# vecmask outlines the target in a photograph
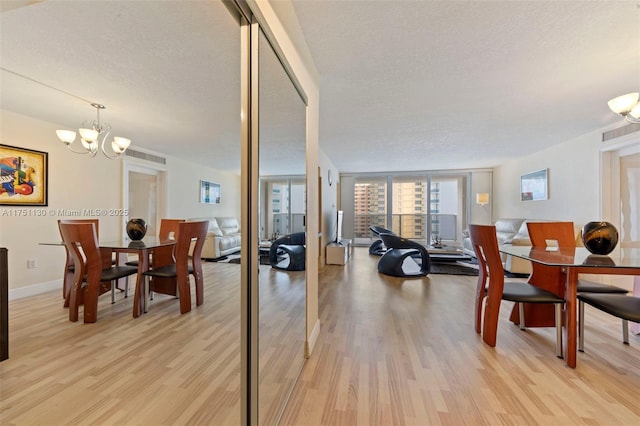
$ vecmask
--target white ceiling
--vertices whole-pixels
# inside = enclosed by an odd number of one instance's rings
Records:
[[[608,98],[640,89],[640,7],[637,1],[467,1],[295,1],[292,5],[320,76],[321,90],[320,146],[342,172],[360,172],[489,167],[622,121],[607,109]],[[1,1],[1,66],[84,99],[107,105],[101,119],[114,125],[114,134],[131,138],[135,147],[146,148],[230,170],[239,169],[239,40],[237,26],[224,6],[216,1]],[[94,110],[81,100],[2,71],[1,108],[71,127],[95,116]],[[294,142],[286,140],[286,127],[278,126],[272,144],[283,147]]]
[[[534,152],[622,120],[608,109],[606,102],[614,96],[640,90],[640,3],[636,1],[294,1],[293,6],[320,76],[321,86],[320,138],[323,150],[342,172],[441,169],[494,166],[505,160]]]

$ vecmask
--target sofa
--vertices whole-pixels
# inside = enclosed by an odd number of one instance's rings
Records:
[[[208,230],[202,251],[201,257],[204,259],[215,259],[222,258],[233,253],[239,252],[241,248],[241,236],[239,223],[235,217],[205,217],[203,218],[192,218],[188,220],[192,221],[209,220]]]
[[[531,246],[526,223],[526,219],[512,218],[507,219],[499,219],[495,222],[498,245],[508,245],[506,244],[525,246]],[[508,255],[503,255],[503,266],[505,270],[511,273],[524,274],[531,274],[531,265],[530,261]],[[463,252],[471,256],[475,259],[476,258],[467,229],[463,233]]]

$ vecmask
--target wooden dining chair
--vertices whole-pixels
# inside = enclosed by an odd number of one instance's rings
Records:
[[[602,311],[619,318],[622,320],[622,339],[624,344],[629,344],[628,321],[640,323],[640,297],[628,296],[624,294],[580,293],[577,296],[580,304],[579,313],[579,339],[578,348],[581,352],[584,351],[584,302]]]
[[[113,304],[116,281],[137,273],[137,268],[129,266],[112,266],[110,250],[99,248],[95,223],[67,223],[61,222],[59,226],[65,246],[73,258],[74,266],[74,273],[69,298],[69,319],[74,322],[78,320],[79,306],[84,303],[84,323],[94,323],[97,319],[98,296],[111,290]]]
[[[185,219],[170,219],[162,218],[161,221],[158,236],[159,240],[172,239],[177,239],[178,227],[179,223],[185,222]],[[126,265],[133,266],[138,266],[139,262],[138,260],[135,260],[126,262]],[[174,247],[167,247],[167,249],[173,252]],[[156,252],[164,250],[157,249]]]
[[[567,221],[562,222],[528,222],[527,225],[530,239],[533,247],[542,248],[546,249],[553,246],[562,247],[575,247],[577,238],[573,222]],[[541,266],[534,268],[532,278],[536,284],[555,292],[557,294],[564,294],[564,288],[566,284],[566,277],[560,272],[560,268],[547,267],[545,272],[539,273]],[[611,285],[603,284],[579,278],[577,286],[577,293],[612,294],[624,295],[628,293],[626,289]],[[582,299],[578,298],[579,302],[578,309],[581,324],[584,320],[584,304]],[[628,327],[627,321],[623,319],[623,338],[625,334],[624,330]],[[579,341],[583,340],[583,335],[581,331],[579,335]],[[579,325],[579,331],[583,330],[583,326]]]
[[[63,291],[64,307],[69,307],[69,295],[72,283],[75,267],[73,257],[65,245],[66,257],[63,278]],[[99,219],[62,219],[58,221],[58,227],[61,234],[60,223],[93,223],[95,227],[96,233],[99,239]]]
[[[193,275],[196,289],[196,305],[200,306],[204,300],[202,263],[201,254],[208,228],[208,221],[195,221],[178,223],[177,241],[175,247],[175,261],[158,267],[159,261],[154,257],[154,266],[148,271],[144,272],[145,278],[144,310],[147,311],[147,302],[149,291],[165,292],[152,285],[150,279],[157,278],[174,280],[180,302],[180,310],[181,314],[191,311],[191,296],[189,275]],[[190,253],[191,246],[194,250]],[[188,263],[191,258],[191,264]]]
[[[563,298],[545,290],[524,282],[509,281],[505,283],[504,272],[498,246],[495,226],[489,225],[469,225],[469,231],[472,245],[479,262],[479,274],[476,292],[476,331],[480,332],[479,322],[482,316],[482,301],[486,299],[484,310],[484,320],[482,326],[482,336],[484,341],[492,347],[496,346],[497,332],[497,326],[501,301],[505,300],[518,303],[520,311],[520,329],[525,330],[523,303],[552,303],[556,305],[555,315],[556,337],[556,355],[562,358],[562,305],[566,302]]]
[[[527,222],[529,236],[533,247],[542,248],[547,248],[555,246],[560,247],[575,247],[577,239],[573,222]],[[628,290],[615,286],[603,284],[586,280],[578,280],[577,292],[624,294],[628,293]],[[561,288],[564,288],[564,282],[561,282]],[[553,286],[558,287],[554,282]]]

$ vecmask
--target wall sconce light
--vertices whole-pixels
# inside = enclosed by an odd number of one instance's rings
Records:
[[[484,206],[488,204],[489,202],[489,193],[477,193],[476,196],[476,203],[481,205]]]

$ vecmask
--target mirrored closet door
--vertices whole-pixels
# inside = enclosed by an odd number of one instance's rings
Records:
[[[306,105],[264,34],[260,31],[258,47],[259,55],[259,214],[260,268],[258,290],[259,309],[258,341],[258,409],[259,423],[263,425],[276,424],[304,363],[304,348],[306,332],[306,272],[304,268],[305,244],[306,184]],[[284,248],[270,250],[269,246],[276,245],[288,236],[296,236],[285,241]],[[299,256],[304,256],[301,264]]]

